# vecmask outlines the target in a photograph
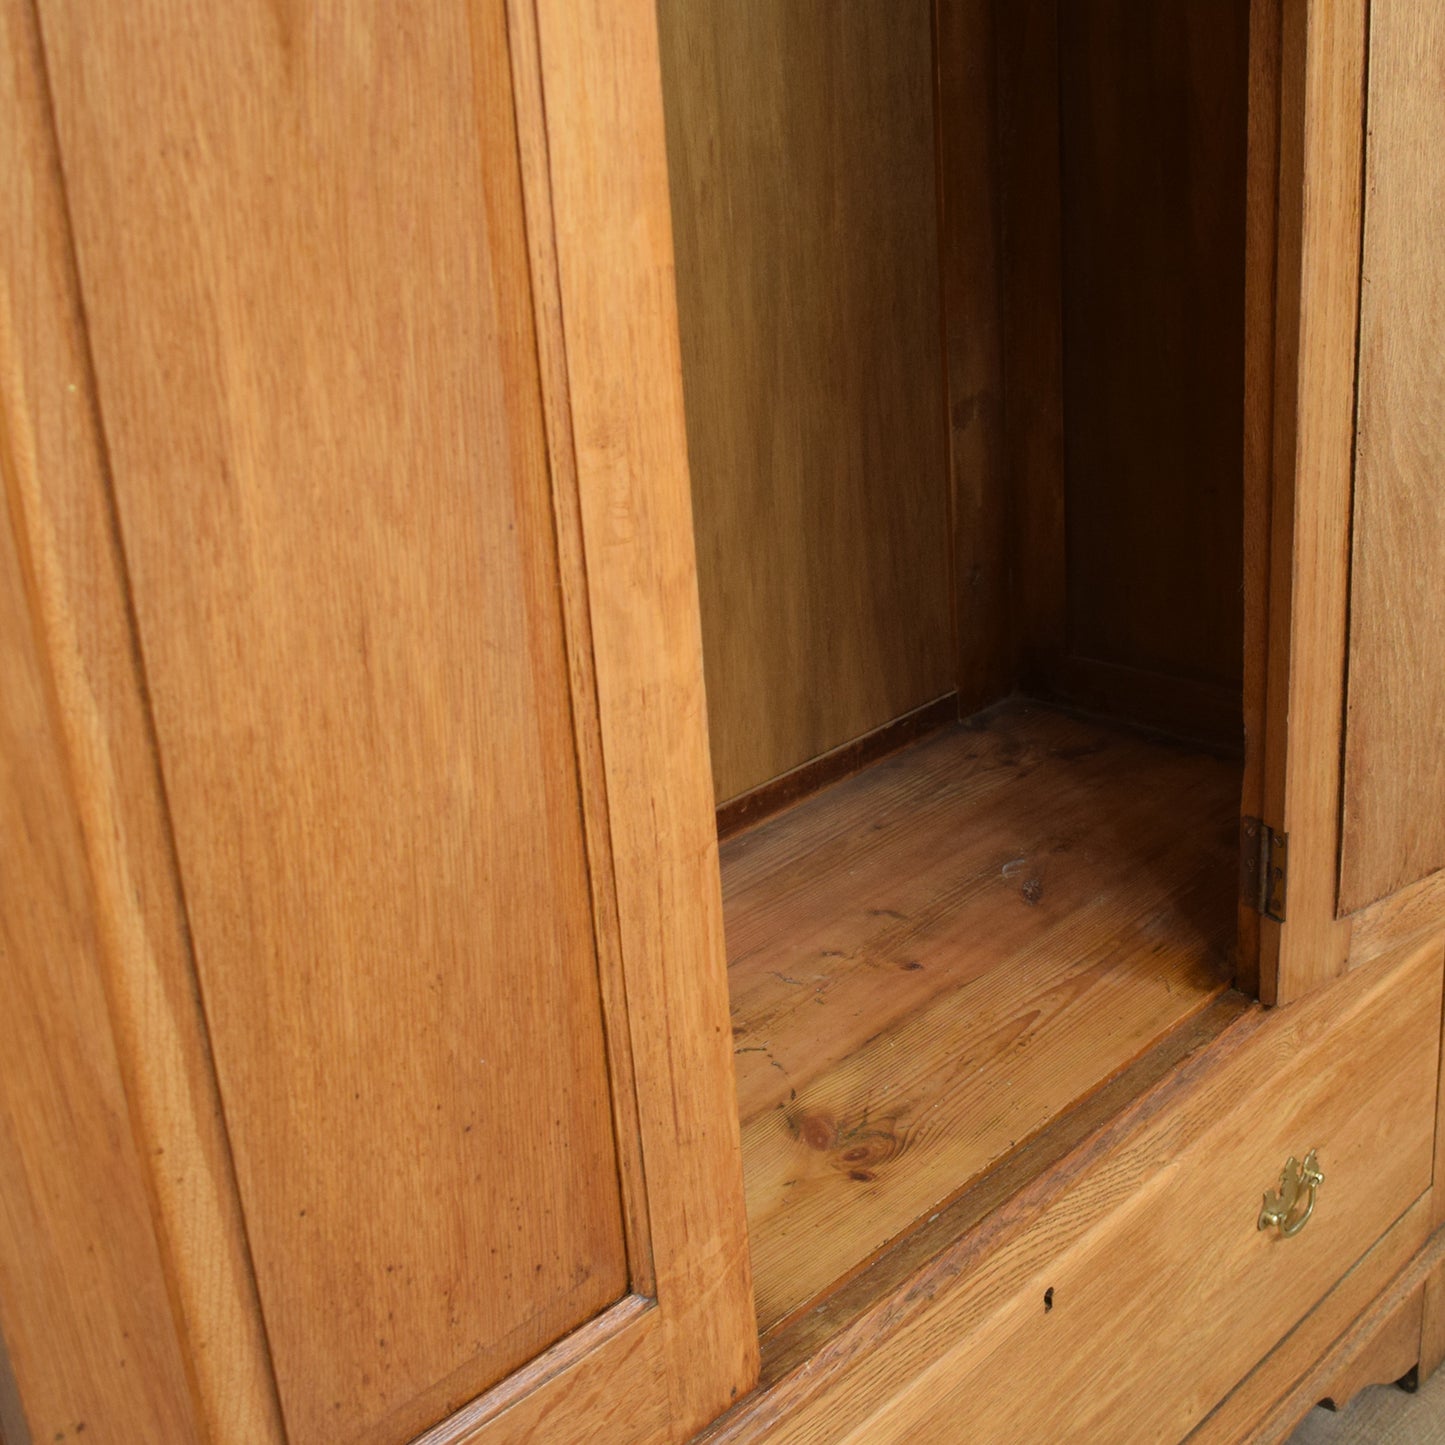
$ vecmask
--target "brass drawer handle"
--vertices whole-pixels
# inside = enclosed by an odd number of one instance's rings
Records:
[[[1281,1237],[1289,1238],[1301,1232],[1311,1217],[1315,1206],[1318,1188],[1325,1178],[1318,1167],[1317,1152],[1312,1150],[1307,1154],[1302,1167],[1297,1159],[1290,1157],[1282,1171],[1279,1191],[1265,1193],[1257,1227],[1260,1231],[1276,1226]],[[1305,1198],[1303,1209],[1298,1208],[1302,1194]]]

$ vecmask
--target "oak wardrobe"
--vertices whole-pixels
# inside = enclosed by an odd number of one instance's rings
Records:
[[[1,0],[0,983],[0,1433],[6,1443],[887,1442],[1281,1440],[1314,1401],[1434,1368],[1445,1354],[1445,1204],[1434,1195],[1445,934],[1445,499],[1444,20],[1404,0],[509,0],[377,3]]]

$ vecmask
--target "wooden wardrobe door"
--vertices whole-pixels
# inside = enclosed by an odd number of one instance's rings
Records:
[[[1445,126],[1445,21],[1399,0],[1253,0],[1251,132],[1251,252],[1248,546],[1268,553],[1268,605],[1256,605],[1258,656],[1268,660],[1248,684],[1255,765],[1246,778],[1246,808],[1287,839],[1284,902],[1258,926],[1261,993],[1270,1002],[1288,1000],[1433,928],[1445,914],[1445,690],[1437,655],[1445,611],[1445,513],[1439,477],[1445,462],[1445,377],[1437,336],[1445,319],[1445,274],[1436,240],[1445,176],[1435,140]]]
[[[742,1209],[676,365],[655,22],[647,5],[543,9],[496,0],[347,5],[240,3],[205,12],[181,0],[106,6],[39,0],[40,22],[114,501],[198,981],[280,1406],[291,1443],[431,1439],[684,1439],[751,1382],[756,1363]],[[614,360],[589,347],[596,293],[626,308],[638,359],[605,397],[594,389]]]
[[[1357,326],[1367,0],[1251,0],[1250,148],[1246,329],[1246,764],[1244,812],[1262,820],[1269,845],[1261,860],[1272,880],[1262,915],[1241,913],[1241,954],[1247,970],[1257,949],[1259,995],[1268,1002],[1286,1003],[1342,974],[1350,960],[1349,928],[1337,918],[1341,733],[1347,619],[1356,330]]]
[[[1341,912],[1351,912],[1445,867],[1445,253],[1441,247],[1445,195],[1445,17],[1438,6],[1419,6],[1407,0],[1371,0],[1366,168],[1340,900]]]
[[[1445,315],[1445,276],[1435,235],[1445,195],[1445,170],[1431,141],[1445,124],[1445,21],[1399,0],[1255,0],[1251,88],[1250,385],[1247,432],[1248,547],[1269,554],[1267,607],[1252,608],[1267,623],[1254,656],[1265,660],[1247,684],[1254,765],[1246,777],[1246,810],[1287,836],[1286,889],[1279,917],[1259,922],[1261,995],[1281,1004],[1438,926],[1445,907],[1445,688],[1438,657],[1445,618],[1445,514],[1440,475],[1445,463],[1445,381],[1437,344]]]

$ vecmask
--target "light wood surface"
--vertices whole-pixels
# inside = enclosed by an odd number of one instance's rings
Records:
[[[236,6],[204,25],[167,0],[97,14],[58,0],[41,13],[120,520],[196,956],[286,1424],[292,1442],[391,1439],[431,1424],[625,1291],[627,1278],[568,695],[530,298],[505,34],[501,3],[441,14],[376,6],[333,15]]]
[[[1172,436],[1175,377],[1139,353],[1226,324],[1180,324],[1156,250],[1186,251],[1207,227],[1168,183],[1130,197],[1152,156],[1217,159],[1238,137],[1238,87],[1169,90],[1221,106],[1220,124],[1154,145],[1128,119],[1172,62],[1221,74],[1241,35],[1170,4],[665,5],[662,66],[652,0],[481,0],[424,18],[244,4],[202,27],[173,0],[109,11],[39,0],[63,157],[50,150],[40,40],[9,0],[0,108],[29,118],[0,144],[19,218],[0,264],[0,757],[41,757],[12,779],[4,839],[42,834],[5,933],[44,1044],[15,1053],[15,1176],[38,1182],[0,1212],[0,1325],[68,1341],[60,1363],[23,1344],[12,1360],[27,1400],[114,1400],[137,1438],[276,1440],[282,1435],[261,1304],[292,1439],[392,1441],[469,1399],[428,1441],[650,1441],[678,1445],[749,1389],[758,1328],[794,1341],[786,1392],[746,1403],[711,1434],[718,1441],[1173,1437],[1286,1413],[1326,1377],[1345,1383],[1404,1352],[1445,1353],[1428,1192],[1440,1025],[1438,942],[1393,969],[1378,960],[1439,923],[1440,879],[1415,860],[1438,819],[1383,837],[1360,810],[1357,875],[1402,874],[1351,924],[1350,776],[1366,779],[1384,684],[1349,714],[1361,756],[1339,763],[1349,568],[1348,408],[1357,281],[1365,0],[1255,1],[1247,516],[1268,512],[1243,625],[1268,661],[1246,677],[1248,804],[1292,830],[1290,923],[1262,926],[1264,1014],[1228,993],[1237,765],[1028,707],[948,730],[730,841],[718,887],[700,637],[742,631],[747,601],[781,688],[738,686],[711,715],[758,757],[816,754],[957,685],[987,697],[1010,674],[1124,637],[1125,663],[1088,658],[1102,697],[1182,668],[1193,687],[1238,643],[1237,598],[1206,592],[1215,623],[1171,628],[1147,509],[1172,489],[1112,467],[1117,392]],[[716,407],[748,448],[719,514],[746,545],[723,544],[700,513],[701,627],[682,394]],[[1312,1229],[1296,1242],[1252,1233],[1253,1210],[1284,1155],[1320,1134],[1329,1183]],[[681,288],[674,279],[660,70],[702,117],[681,143],[700,178],[675,189]],[[1418,575],[1419,487],[1358,530],[1399,575]],[[1196,447],[1188,530],[1223,555],[1220,456]],[[1136,300],[1149,322],[1090,362],[1100,294]],[[1385,658],[1396,647],[1382,585],[1354,618],[1350,643]],[[1108,568],[1063,556],[1065,483]],[[72,1259],[86,1245],[121,1302],[89,1310]],[[690,297],[730,349],[694,365]],[[115,1370],[114,1331],[142,1330],[145,1378]],[[1438,740],[1424,707],[1391,718],[1422,757]],[[1392,487],[1410,429],[1375,427]],[[1140,223],[1103,260],[1077,237]],[[1047,1359],[1048,1389],[1019,1390],[1018,1361]]]
[[[1028,706],[1013,705],[914,745],[723,846],[723,875],[750,1230],[760,1324],[767,1330],[847,1274],[1212,999],[1226,984],[1235,881],[1237,768],[1230,763]],[[1007,1107],[985,1105],[1001,1089]]]
[[[1318,1304],[1187,1437],[1188,1445],[1255,1445],[1282,1438],[1321,1397],[1321,1381],[1358,1343],[1379,1303],[1414,1287],[1425,1272],[1424,1261],[1439,1243],[1430,1243],[1433,1187],[1430,1194],[1417,1201]]]
[[[203,1435],[211,1441],[253,1445],[281,1440],[281,1423],[200,1000],[116,530],[105,454],[34,11],[23,3],[0,5],[0,51],[4,52],[0,171],[7,179],[0,280],[8,502],[30,585],[33,611],[90,876],[99,969],[108,1008],[108,1025],[139,1146],[138,1153]]]
[[[597,711],[597,684],[567,371],[566,340],[563,329],[536,13],[533,0],[507,0],[508,33],[538,350],[559,556],[559,575],[587,849],[612,1098],[631,1287],[636,1295],[653,1296],[655,1285],[638,1112],[638,1097],[611,842],[606,779]]]
[[[1087,0],[1059,6],[1063,338],[1069,645],[1076,656],[1237,689],[1242,669],[1242,435],[1248,0],[1201,5],[1194,0]]]
[[[1349,1405],[1337,1413],[1325,1408],[1309,1410],[1283,1445],[1440,1445],[1445,1438],[1445,1379],[1421,1380],[1416,1388],[1399,1388],[1382,1376],[1371,1388],[1361,1390]],[[1360,1324],[1367,1328],[1379,1318],[1379,1310],[1372,1309]],[[1438,1261],[1442,1252],[1435,1241],[1425,1254]],[[1278,1438],[1271,1433],[1261,1436],[1261,1445],[1276,1445]],[[1381,1369],[1388,1368],[1388,1361],[1381,1361]],[[1400,1298],[1393,1288],[1389,1296]],[[1388,1307],[1388,1298],[1380,1304]]]
[[[52,718],[53,698],[27,584],[28,567],[11,526],[15,474],[34,462],[25,414],[13,404],[29,397],[28,387],[13,394],[16,307],[25,297],[6,287],[0,324],[6,387],[0,446],[5,508],[0,514],[0,915],[0,957],[6,1013],[4,1066],[0,1070],[0,1329],[19,1404],[9,1400],[1,1418],[23,1412],[32,1441],[202,1440],[206,1426],[190,1391],[186,1353],[171,1306],[101,978],[102,932],[89,886],[82,831],[72,799],[64,751]],[[24,172],[6,171],[7,199],[23,199]],[[0,83],[0,102],[13,99],[8,72]],[[13,7],[6,7],[6,39],[13,38]]]
[[[843,1285],[831,1291],[819,1307],[796,1316],[763,1337],[763,1378],[785,1413],[788,1396],[806,1380],[815,1381],[822,1372],[812,1368],[817,1351],[836,1369],[839,1356],[829,1347],[840,1330],[877,1307],[878,1302],[906,1290],[916,1277],[966,1236],[989,1229],[990,1217],[1131,1107],[1134,1101],[1215,1041],[1253,1005],[1232,989],[1222,994],[1078,1104],[1049,1122],[1032,1140],[1014,1150],[945,1205],[897,1239]]]
[[[1332,1421],[1328,1414],[1312,1415],[1312,1406],[1336,1387],[1332,1382],[1340,1375],[1353,1373],[1356,1356],[1370,1356],[1379,1332],[1389,1329],[1400,1308],[1409,1309],[1410,1297],[1418,1292],[1422,1276],[1438,1267],[1445,1252],[1445,1239],[1437,1234],[1326,1351],[1271,1413],[1256,1421],[1247,1438],[1249,1445],[1307,1445],[1315,1436],[1315,1423],[1342,1424],[1342,1430],[1324,1430],[1327,1437],[1369,1445],[1389,1441],[1396,1445],[1421,1445],[1422,1438],[1434,1438],[1428,1431],[1429,1415],[1413,1422],[1409,1419],[1411,1402],[1405,1395],[1394,1396],[1406,1418],[1389,1421],[1395,1428],[1389,1430],[1384,1419],[1359,1418],[1359,1405],[1342,1421]],[[1394,1368],[1388,1361],[1376,1361],[1377,1371]],[[1423,1437],[1417,1426],[1428,1425]],[[1308,1416],[1308,1425],[1300,1424]]]
[[[1445,916],[1445,874],[1436,873],[1379,900],[1350,917],[1348,966],[1357,967],[1438,931]]]
[[[633,1295],[584,1325],[495,1388],[414,1441],[412,1445],[529,1445],[544,1440],[549,1445],[587,1445],[603,1439],[610,1445],[648,1445],[677,1438],[669,1424],[658,1312],[654,1303]]]
[[[838,1384],[868,1356],[901,1307],[905,1314],[919,1284],[936,1289],[937,1281],[958,1275],[958,1263],[1006,1238],[1018,1223],[1017,1201],[1036,1196],[1037,1182],[1097,1146],[1098,1139],[1139,1100],[1221,1037],[1255,1005],[1232,990],[1223,995],[1076,1108],[1068,1112],[947,1206],[914,1228],[820,1304],[764,1338],[761,1389],[704,1437],[709,1444],[758,1439],[803,1405]]]
[[[1260,925],[1260,992],[1267,1002],[1289,1002],[1339,975],[1347,964],[1348,928],[1336,925],[1340,803],[1340,741],[1348,601],[1350,503],[1354,442],[1353,411],[1359,271],[1366,11],[1364,0],[1309,0],[1283,6],[1278,96],[1280,137],[1270,542],[1269,653],[1261,814],[1267,823],[1290,836],[1287,922]]]
[[[758,1366],[728,1018],[727,984],[689,495],[656,13],[652,0],[539,0],[537,11],[560,300],[597,684],[597,725],[606,781],[619,936],[636,1074],[662,1361],[657,1376],[636,1386],[666,1390],[670,1441],[684,1441],[753,1386]],[[619,338],[626,340],[627,366],[617,365]]]
[[[1425,1281],[1419,1356],[1419,1377],[1422,1382],[1433,1375],[1445,1359],[1445,1264],[1431,1270]],[[1434,1176],[1436,1186],[1432,1193],[1432,1226],[1439,1231],[1445,1224],[1445,1077],[1437,1094]],[[1445,1059],[1445,1010],[1442,1010],[1442,1059]]]
[[[1431,949],[1391,968],[1363,972],[1321,996],[1279,1012],[1254,1010],[1195,1062],[1148,1094],[1068,1166],[1037,1182],[992,1224],[986,1246],[965,1240],[851,1330],[872,1330],[873,1346],[842,1379],[803,1404],[768,1437],[781,1442],[944,1440],[963,1418],[978,1442],[1060,1438],[1177,1439],[1324,1295],[1356,1257],[1429,1187],[1431,1138],[1428,1110],[1437,1068],[1438,958]],[[1276,1183],[1285,1155],[1307,1147],[1316,1138],[1331,1188],[1305,1232],[1286,1242],[1255,1229],[1261,1193]],[[1020,1360],[1047,1362],[1046,1388],[1018,1389]],[[1210,1349],[1198,1349],[1202,1322],[1208,1322]]]
[[[1371,1310],[1371,1330],[1351,1356],[1341,1361],[1330,1373],[1321,1398],[1336,1410],[1343,1410],[1361,1389],[1374,1385],[1388,1385],[1398,1381],[1419,1364],[1425,1284],[1421,1281],[1398,1304],[1392,1301],[1388,1314]]]
[[[688,434],[714,776],[719,803],[953,690],[948,493],[935,189],[930,5],[924,0],[793,0],[667,0],[659,7]]]
[[[1445,672],[1439,665],[1438,641],[1445,618],[1445,513],[1439,486],[1445,462],[1445,375],[1441,362],[1441,335],[1445,320],[1445,262],[1437,240],[1445,201],[1445,158],[1433,140],[1445,131],[1445,13],[1396,0],[1374,0],[1370,8],[1369,133],[1366,157],[1348,675],[1348,706],[1345,735],[1340,912],[1350,912],[1445,866]]]
[[[1419,1373],[1422,1382],[1434,1375],[1445,1361],[1445,1262],[1437,1264],[1426,1277],[1419,1354]]]

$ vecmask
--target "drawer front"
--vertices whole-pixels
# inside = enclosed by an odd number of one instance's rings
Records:
[[[1368,970],[1286,1009],[1246,1019],[1241,1036],[1224,1037],[1184,1101],[1175,1097],[1107,1152],[1040,1216],[1025,1237],[958,1285],[962,1298],[977,1291],[983,1310],[955,1313],[952,1341],[943,1351],[915,1350],[904,1388],[869,1408],[856,1396],[847,1410],[848,1382],[788,1422],[773,1439],[852,1442],[1015,1441],[1033,1439],[1163,1442],[1179,1440],[1286,1334],[1431,1183],[1441,998],[1440,945],[1435,943],[1390,965]],[[1324,1178],[1311,1219],[1293,1238],[1256,1228],[1264,1193],[1278,1186],[1284,1161],[1316,1149]]]

